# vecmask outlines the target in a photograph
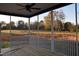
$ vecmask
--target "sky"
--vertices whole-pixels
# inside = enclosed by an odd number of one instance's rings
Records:
[[[54,11],[59,10],[63,10],[64,14],[65,14],[65,18],[64,22],[71,22],[75,24],[75,5],[73,4],[60,8],[59,8]],[[17,21],[22,20],[25,22],[28,22],[28,18],[19,17],[15,16],[11,16],[11,21],[15,21],[13,22],[17,23]],[[6,21],[4,22],[9,23],[10,21],[10,16],[6,15],[1,15],[0,13],[0,23],[2,21]],[[42,20],[44,20],[44,17],[48,15],[48,12],[44,13],[39,15],[39,21]],[[35,17],[32,17],[30,21],[32,22],[37,21],[37,16],[33,16]],[[78,8],[78,13],[79,11],[79,7]],[[77,5],[79,6],[79,4]],[[79,24],[79,21],[78,22]]]

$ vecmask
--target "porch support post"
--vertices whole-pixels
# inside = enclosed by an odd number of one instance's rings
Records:
[[[1,23],[0,26],[0,56],[2,56],[1,52],[2,44],[1,32]]]
[[[78,25],[77,14],[77,3],[75,3],[75,15],[76,27],[76,54],[78,57]]]
[[[29,30],[29,35],[30,33],[30,18],[28,18],[29,28],[28,26]]]
[[[54,41],[53,36],[54,28],[53,21],[54,19],[53,15],[53,11],[51,11],[51,51],[54,52]]]
[[[39,48],[39,15],[37,15],[37,20],[38,26],[37,24],[37,29],[38,35],[37,33],[38,39],[37,44],[37,48]]]
[[[11,35],[11,15],[10,17],[10,37]]]
[[[38,24],[37,29],[39,32],[39,15],[37,15],[37,20]]]

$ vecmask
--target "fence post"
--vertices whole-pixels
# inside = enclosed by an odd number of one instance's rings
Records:
[[[75,3],[75,14],[76,26],[76,56],[78,56],[78,25],[77,14],[77,3]]]

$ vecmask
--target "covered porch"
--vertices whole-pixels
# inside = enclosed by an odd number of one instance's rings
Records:
[[[28,3],[30,4],[26,3],[22,3],[18,4],[12,3],[14,4],[9,3],[11,4],[7,3],[2,3],[4,4],[0,4],[0,14],[3,15],[9,15],[9,23],[10,23],[6,29],[5,28],[1,28],[1,25],[0,28],[0,41],[1,45],[0,52],[1,50],[1,55],[6,56],[66,56],[64,55],[73,56],[77,56],[79,55],[78,36],[78,25],[77,21],[78,23],[77,18],[77,4],[74,4],[75,12],[75,16],[74,14],[75,18],[76,26],[75,34],[71,33],[70,31],[70,33],[62,29],[59,33],[58,31],[60,30],[57,30],[57,32],[55,31],[56,27],[55,29],[54,18],[55,20],[54,15],[54,10],[59,8],[67,6],[73,4],[71,3]],[[50,17],[51,21],[50,27],[51,29],[47,29],[47,31],[44,30],[43,27],[40,27],[41,25],[39,25],[39,21],[41,17],[40,14],[45,13],[45,12],[49,12],[49,17],[45,17],[45,19],[49,19]],[[23,27],[25,28],[20,27],[21,23],[20,25],[17,25],[17,28],[13,27],[12,26],[13,23],[10,21],[15,21],[13,20],[12,19],[13,16],[23,17],[28,19],[28,21],[27,28]],[[34,24],[30,22],[33,20],[31,18],[35,16],[37,18],[33,18],[36,19],[37,23],[36,24],[38,26],[34,27],[33,26]],[[5,41],[4,45],[7,45],[8,44],[8,47],[4,48],[3,49],[3,45],[2,41],[3,42]],[[31,7],[33,9],[34,9],[36,10],[31,10],[29,9],[30,7],[29,5],[34,6],[34,8]],[[9,34],[5,35],[6,33],[4,32],[8,31],[8,33]],[[22,7],[22,9],[26,9],[24,10],[18,9]],[[72,36],[71,34],[73,34],[73,36],[75,36],[75,38],[73,37]],[[40,21],[41,23],[42,24],[42,21]],[[71,35],[70,37],[67,36]],[[18,31],[19,34],[17,34]],[[47,27],[49,28],[49,26]],[[7,37],[7,41],[6,39]],[[17,32],[16,31],[17,29]],[[21,32],[23,33],[20,33]],[[58,35],[60,36],[57,36]],[[7,42],[8,40],[8,43]]]

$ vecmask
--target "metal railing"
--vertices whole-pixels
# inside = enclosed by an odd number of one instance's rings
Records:
[[[15,47],[13,46],[17,46],[18,49],[19,46],[23,46],[23,43],[25,45],[29,45],[34,48],[42,48],[49,49],[52,53],[51,48],[55,49],[54,50],[54,52],[60,53],[64,55],[72,56],[76,56],[76,41],[72,41],[67,39],[62,39],[62,40],[54,38],[53,42],[54,41],[53,43],[50,37],[48,40],[48,38],[42,37],[31,35],[25,35],[27,36],[23,36],[10,38],[10,42],[9,40],[10,44],[10,48]],[[51,46],[51,43],[54,44],[54,47]],[[79,44],[78,43],[78,45],[79,45]],[[79,47],[78,46],[78,48],[79,48]],[[12,49],[12,51],[13,51],[13,50]],[[10,50],[10,52],[11,52],[11,51]],[[8,52],[7,51],[7,53],[8,53]],[[79,52],[78,51],[78,53],[79,53]]]
[[[57,52],[61,53],[65,55],[72,56],[76,56],[77,55],[76,50],[76,41],[72,41],[67,39],[61,40],[57,40],[59,39],[55,40],[54,41],[54,50]],[[79,49],[77,50],[79,51]],[[79,46],[79,43],[78,44]],[[79,48],[79,47],[78,46],[78,48]],[[79,53],[79,52],[78,52],[78,53]]]

